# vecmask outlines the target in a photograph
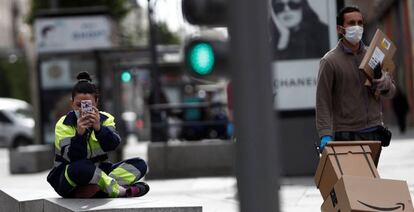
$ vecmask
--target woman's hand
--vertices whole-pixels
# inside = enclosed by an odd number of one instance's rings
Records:
[[[89,113],[88,116],[89,114],[89,120],[90,118],[91,125],[95,131],[100,131],[101,125],[100,120],[100,116],[98,108],[94,107],[93,108],[93,113]]]
[[[85,133],[86,129],[90,127],[90,121],[86,115],[87,114],[81,114],[79,118],[77,120],[77,132],[79,135],[83,135]]]

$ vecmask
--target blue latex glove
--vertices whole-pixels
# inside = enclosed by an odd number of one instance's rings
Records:
[[[332,136],[326,135],[322,136],[322,137],[320,141],[319,151],[322,152],[327,143],[333,140]]]
[[[234,133],[234,124],[230,122],[227,124],[227,133],[228,137],[232,137]]]

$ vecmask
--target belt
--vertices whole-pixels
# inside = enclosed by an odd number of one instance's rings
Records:
[[[372,127],[368,128],[358,131],[359,133],[363,133],[372,132],[378,130],[378,126],[374,126],[376,127]]]

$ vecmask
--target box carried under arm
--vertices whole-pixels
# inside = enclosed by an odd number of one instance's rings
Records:
[[[392,74],[395,69],[395,65],[392,59],[397,49],[395,45],[381,30],[377,29],[377,30],[372,40],[362,61],[359,67],[359,69],[363,70],[366,75],[371,82],[374,77],[374,71],[373,71],[377,64],[382,64],[382,69]]]

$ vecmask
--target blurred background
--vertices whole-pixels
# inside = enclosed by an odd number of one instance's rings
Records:
[[[232,81],[228,61],[228,56],[235,53],[228,48],[229,34],[225,24],[214,24],[214,18],[220,14],[210,14],[212,24],[198,24],[196,7],[188,6],[187,11],[183,11],[181,0],[0,0],[0,85],[0,143],[2,147],[14,148],[21,145],[36,144],[48,145],[54,143],[54,125],[60,117],[70,111],[71,90],[76,81],[76,75],[82,71],[88,71],[100,90],[99,108],[116,116],[117,131],[132,150],[140,143],[183,143],[216,140],[233,143],[235,134],[233,107]],[[394,59],[397,68],[393,74],[400,93],[393,99],[384,101],[383,110],[386,124],[400,134],[408,132],[414,126],[414,97],[413,74],[414,2],[407,0],[304,0],[316,16],[314,23],[304,15],[295,21],[295,17],[285,17],[286,24],[306,29],[320,27],[318,31],[303,31],[302,35],[291,35],[289,39],[298,46],[280,42],[280,34],[274,21],[282,9],[269,6],[269,21],[263,24],[268,26],[270,38],[273,95],[272,116],[278,120],[278,137],[285,145],[281,154],[282,176],[313,176],[318,160],[313,144],[318,140],[314,123],[316,82],[319,60],[328,50],[336,45],[338,38],[336,31],[336,12],[345,5],[357,5],[365,16],[364,42],[368,45],[378,27],[398,46]],[[305,43],[318,43],[311,48]]]
[[[180,0],[67,1],[63,0],[1,0],[0,43],[0,98],[11,98],[9,102],[2,99],[0,109],[0,140],[3,146],[15,147],[21,144],[49,144],[54,142],[54,126],[58,118],[70,111],[70,92],[77,74],[83,70],[91,73],[100,91],[100,109],[114,114],[117,119],[117,127],[123,138],[133,136],[138,141],[191,141],[207,139],[220,139],[229,140],[233,137],[231,87],[228,67],[225,63],[228,51],[225,45],[229,37],[226,27],[192,25],[184,18]],[[336,11],[346,5],[357,5],[364,12],[365,20],[364,42],[368,44],[377,28],[382,29],[398,47],[394,60],[397,66],[394,76],[400,91],[394,100],[385,100],[383,109],[387,125],[399,126],[402,133],[414,125],[414,115],[411,111],[414,103],[413,70],[412,54],[414,30],[413,2],[399,0],[341,1],[309,1],[309,6],[316,14],[324,30],[315,34],[322,38],[319,53],[312,53],[305,49],[278,45],[278,34],[274,22],[269,19],[273,56],[272,55],[274,106],[275,116],[281,119],[280,127],[286,129],[280,134],[291,134],[291,129],[302,129],[305,135],[290,140],[302,140],[309,137],[317,139],[313,124],[315,102],[314,97],[319,58],[336,44],[337,40],[335,21]],[[198,41],[208,41],[215,51],[211,54],[193,55],[188,54]],[[34,133],[24,130],[12,133],[7,123],[24,121],[9,116],[21,117],[32,118],[33,122],[15,124],[34,129]],[[196,63],[209,63],[209,57],[215,56],[215,64],[207,73],[194,69],[188,58],[196,58]],[[30,105],[18,104],[11,99],[23,100]],[[271,18],[279,11],[270,8]],[[314,42],[309,32],[307,42]],[[406,104],[393,103],[398,101]],[[315,23],[305,23],[304,26]]]

